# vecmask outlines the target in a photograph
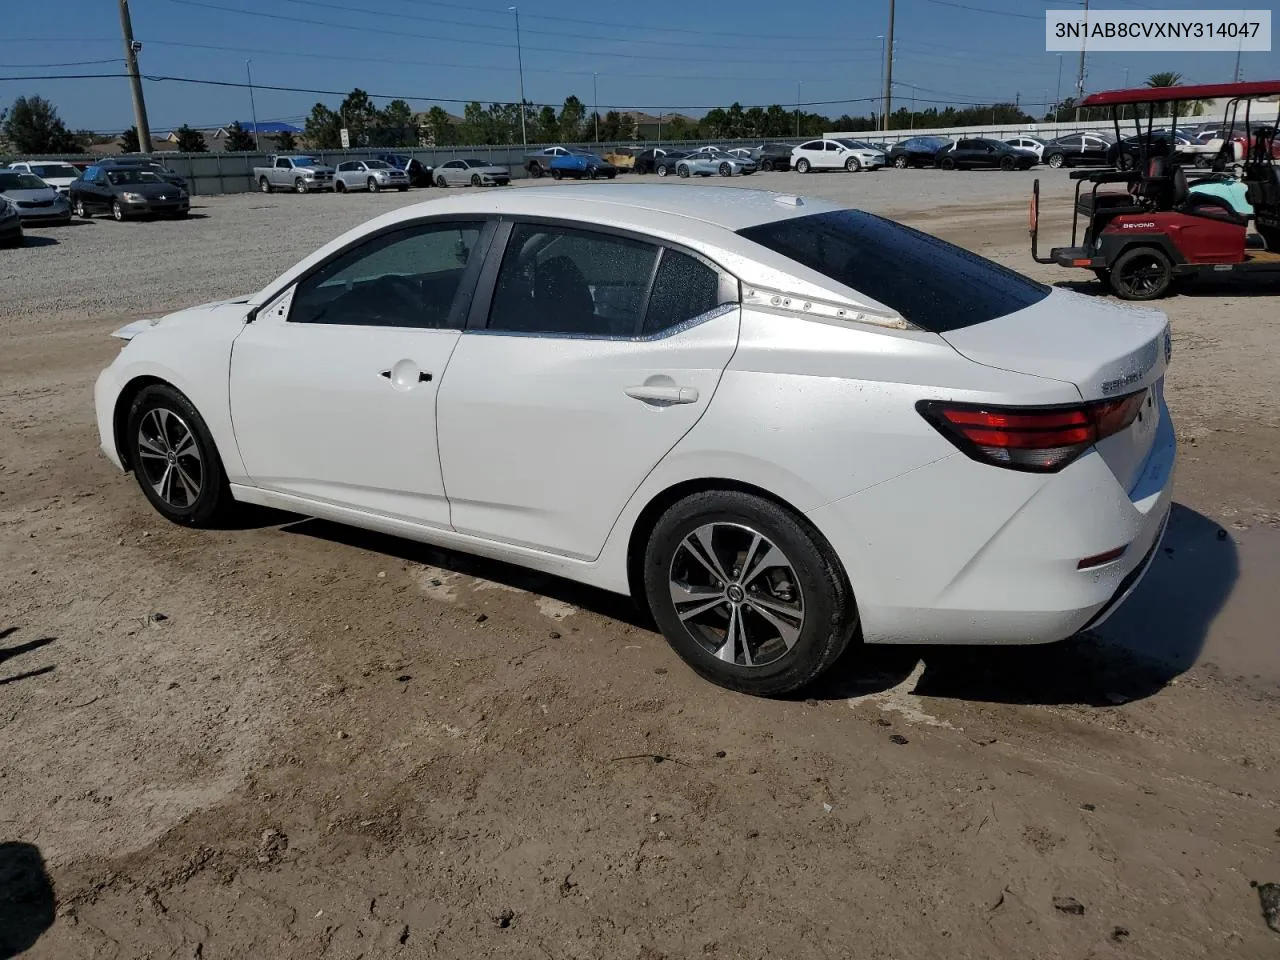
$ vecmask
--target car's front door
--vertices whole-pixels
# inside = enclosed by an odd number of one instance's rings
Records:
[[[501,229],[511,235],[501,251],[496,240],[467,330],[462,335],[440,390],[438,410],[440,453],[453,526],[459,532],[582,559],[596,558],[620,512],[643,480],[704,413],[737,344],[740,317],[737,282],[698,257],[655,242],[553,222],[516,222]]]
[[[845,160],[845,149],[839,144],[833,141],[824,141],[821,165],[825,168],[836,168],[843,167]]]
[[[446,529],[449,521],[438,456],[435,418],[438,387],[459,336],[486,246],[495,227],[482,221],[426,221],[385,231],[332,258],[262,308],[234,342],[230,380],[231,412],[240,455],[253,484],[271,491]]]

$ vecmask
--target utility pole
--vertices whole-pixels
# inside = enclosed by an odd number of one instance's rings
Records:
[[[1233,76],[1234,82],[1238,83],[1241,82],[1241,56],[1243,37],[1243,33],[1238,44],[1238,45]]]
[[[599,144],[599,130],[598,125],[599,121],[598,108],[598,93],[597,86],[598,74],[593,71],[593,113],[594,135],[595,142]]]
[[[153,150],[137,60],[137,54],[142,45],[134,41],[128,4],[128,0],[119,0],[119,10],[126,57],[126,68],[130,79],[136,127],[140,151],[148,154]]]
[[[1061,94],[1062,72],[1063,66],[1063,53],[1057,53],[1058,63],[1058,72],[1057,79],[1056,98],[1054,104],[1054,122],[1058,122],[1061,102],[1062,101]]]
[[[797,89],[796,108],[796,113],[795,117],[796,123],[796,138],[798,139],[800,135],[800,104],[802,93],[801,94],[803,81],[798,81]]]
[[[508,10],[514,13],[517,45],[520,99],[520,113],[522,137],[522,144],[527,150],[526,114],[525,97],[523,83],[522,48],[520,34],[518,7],[512,5]]]
[[[887,132],[892,100],[892,76],[893,70],[894,48],[895,0],[889,0],[889,23],[887,32],[885,81],[884,88],[884,104],[882,114],[883,129]]]
[[[251,104],[251,115],[254,128],[254,133],[255,151],[260,152],[259,129],[256,114],[256,108],[251,70],[251,59],[246,59],[246,69],[249,87],[249,92]]]
[[[1080,102],[1084,97],[1084,85],[1086,62],[1087,36],[1089,0],[1084,0],[1083,5],[1086,31],[1082,43],[1079,61],[1075,115],[1075,121],[1079,122],[1081,118],[1081,111]]]

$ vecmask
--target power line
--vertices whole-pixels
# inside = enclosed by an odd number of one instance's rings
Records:
[[[968,11],[1028,20],[1044,21],[1044,15],[1025,14],[989,8],[972,6],[947,0],[924,0],[929,3]]]
[[[336,29],[451,43],[460,43],[505,49],[515,49],[515,45],[491,41],[410,33],[404,31],[310,19],[300,21],[297,17],[267,13],[220,5],[199,0],[170,0],[168,2],[254,17],[288,22],[295,26],[300,25],[323,26]],[[669,57],[643,54],[609,53],[610,58],[658,61],[688,62],[689,56]],[[533,47],[526,45],[522,49],[561,55],[568,54],[581,55],[583,51],[561,48]],[[717,58],[716,63],[759,64],[759,58],[744,60]],[[817,62],[830,65],[845,64],[857,59],[872,60],[877,58],[846,58],[838,60]],[[813,66],[815,62],[808,59],[787,61],[771,61],[776,64],[782,63]]]
[[[76,66],[99,65],[103,64],[124,62],[124,58],[108,58],[110,59],[91,60],[55,63],[43,63],[5,64],[5,68],[16,69],[34,69],[57,68]]]

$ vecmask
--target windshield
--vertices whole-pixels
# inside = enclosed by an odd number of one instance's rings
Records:
[[[767,223],[739,231],[740,235],[890,307],[914,325],[937,334],[974,325],[1021,310],[1048,297],[1050,288],[993,262],[917,230],[865,212],[846,210]]]
[[[46,164],[44,165],[33,165],[30,170],[38,176],[47,179],[51,178],[74,179],[79,176],[79,171],[74,167],[68,164]]]
[[[388,163],[376,160],[369,161],[366,161],[366,167],[373,170],[382,169],[393,169]]]
[[[0,190],[12,190],[47,189],[47,185],[40,178],[29,173],[8,171],[0,171]]]
[[[871,150],[876,149],[869,144],[861,141],[850,139],[841,139],[836,142],[838,142],[849,148],[863,150]]]
[[[487,161],[471,158],[473,159],[466,159],[462,161],[467,167],[484,167],[489,166],[489,162]]]
[[[107,175],[110,183],[114,185],[148,184],[163,183],[162,179],[154,173],[148,170],[136,169],[123,169],[125,170],[108,171]]]
[[[312,157],[295,157],[290,160],[295,167],[312,167],[317,165],[316,159]]]

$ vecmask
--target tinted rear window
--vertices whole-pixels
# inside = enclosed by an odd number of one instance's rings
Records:
[[[931,332],[941,333],[986,322],[1031,306],[1048,296],[1050,288],[989,260],[916,230],[866,212],[847,210],[778,221],[744,229],[740,235],[895,309],[912,324]]]

